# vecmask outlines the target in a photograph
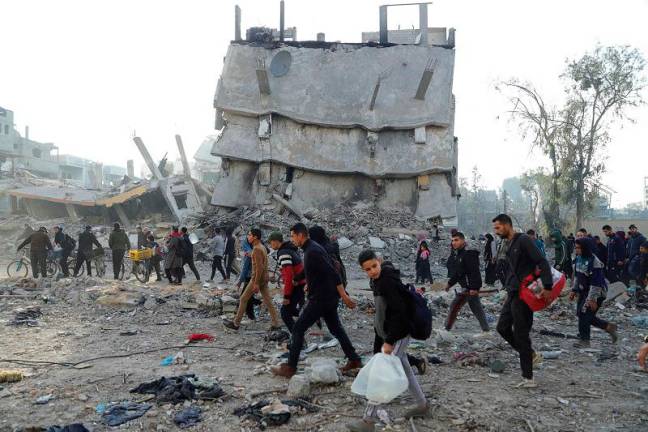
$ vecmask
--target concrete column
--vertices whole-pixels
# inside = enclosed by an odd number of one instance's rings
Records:
[[[419,23],[420,33],[420,46],[428,46],[428,6],[425,2],[424,4],[419,4],[419,19],[420,25]]]
[[[71,204],[65,204],[66,210],[70,218],[75,221],[80,219],[79,218],[76,209],[75,205]]]
[[[188,184],[189,189],[189,193],[187,199],[187,203],[189,208],[195,209],[201,211],[203,210],[199,197],[192,179],[190,167],[189,163],[187,159],[182,140],[180,135],[175,135],[177,145],[180,155],[183,166],[183,170],[185,178]]]
[[[379,41],[382,45],[388,43],[388,19],[387,21],[388,14],[387,9],[387,5],[379,6]]]
[[[123,226],[125,230],[129,230],[132,226],[130,221],[126,214],[126,213],[121,204],[115,204],[114,207],[116,211],[121,223]]]
[[[156,180],[161,180],[163,177],[157,166],[154,162],[152,158],[145,145],[140,137],[134,137],[133,139],[144,159],[147,166],[153,175]]]
[[[237,4],[235,7],[235,36],[234,40],[236,41],[240,41],[241,39],[241,9]]]
[[[127,174],[130,178],[134,178],[135,177],[134,166],[134,161],[132,160],[127,160]]]
[[[325,42],[325,33],[320,33],[322,32],[318,33],[317,34],[317,41],[320,42]]]
[[[280,23],[279,36],[279,40],[283,42],[284,41],[285,21],[284,17],[285,7],[284,0],[280,0]]]

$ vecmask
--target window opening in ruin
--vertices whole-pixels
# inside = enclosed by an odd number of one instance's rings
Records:
[[[285,178],[286,183],[291,183],[293,182],[294,174],[294,167],[286,167]]]
[[[33,148],[32,151],[33,156],[37,158],[41,158],[42,154],[41,150],[37,148]]]
[[[4,131],[5,135],[8,135],[9,133],[9,127],[8,125],[4,125]]]
[[[176,195],[174,196],[178,209],[186,209],[187,207],[187,194],[183,194],[181,195]]]

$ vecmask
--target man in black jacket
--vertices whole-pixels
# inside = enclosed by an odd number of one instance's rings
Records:
[[[54,227],[55,236],[54,239],[54,243],[61,248],[61,254],[59,262],[62,272],[65,277],[69,277],[68,259],[75,247],[76,243],[70,236],[63,232],[63,227],[59,225]]]
[[[188,230],[185,226],[181,228],[182,235],[182,239],[184,242],[184,255],[183,266],[188,265],[197,280],[200,281],[200,275],[195,265],[194,260],[194,247],[189,237]]]
[[[340,297],[349,308],[355,308],[355,304],[345,291],[341,279],[328,254],[319,244],[309,239],[307,227],[301,222],[291,228],[291,239],[295,246],[300,247],[304,253],[303,259],[308,292],[307,297],[308,301],[294,325],[288,363],[270,368],[273,374],[289,378],[295,374],[301,350],[303,346],[305,333],[320,317],[324,320],[330,332],[338,341],[348,360],[347,364],[342,368],[342,373],[362,367],[361,360],[355,350],[340,321],[337,309]]]
[[[85,226],[85,231],[80,234],[78,240],[78,249],[75,268],[74,271],[74,277],[78,276],[79,270],[85,261],[87,265],[87,272],[88,276],[91,276],[91,260],[93,256],[93,245],[97,245],[97,248],[102,249],[102,247],[91,230],[91,226]]]
[[[525,234],[516,233],[513,228],[511,218],[505,214],[501,214],[493,219],[494,232],[503,240],[498,255],[498,260],[503,261],[502,266],[504,270],[503,285],[507,291],[507,298],[502,308],[497,327],[498,332],[519,354],[523,380],[516,386],[522,388],[533,388],[538,386],[533,379],[533,364],[541,362],[543,357],[533,351],[529,334],[533,323],[533,312],[530,308],[519,296],[519,291],[522,280],[539,268],[541,281],[544,289],[539,293],[548,303],[551,299],[551,294],[553,283],[550,265],[531,239]]]
[[[458,283],[462,289],[461,292],[457,292],[450,306],[449,313],[446,322],[445,329],[450,331],[460,311],[467,301],[471,310],[479,322],[482,331],[487,332],[489,328],[479,295],[479,291],[482,286],[481,274],[479,260],[479,251],[475,250],[468,250],[466,246],[466,242],[464,234],[460,232],[456,232],[452,238],[452,245],[453,249],[456,253],[455,268],[453,276],[449,280],[445,289],[447,291],[453,286]]]
[[[32,233],[19,245],[17,249],[18,251],[29,243],[30,245],[30,257],[33,277],[38,279],[40,271],[40,274],[43,278],[47,276],[46,267],[47,253],[53,249],[45,227],[40,227],[39,230]]]

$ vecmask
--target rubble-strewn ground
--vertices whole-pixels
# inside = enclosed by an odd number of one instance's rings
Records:
[[[44,283],[34,289],[31,281],[0,280],[1,359],[72,363],[103,356],[114,357],[80,363],[80,368],[43,363],[39,364],[0,362],[0,369],[19,368],[27,375],[22,382],[0,385],[0,432],[35,425],[45,426],[81,422],[92,431],[110,430],[95,411],[98,404],[125,400],[138,401],[147,397],[128,392],[141,383],[162,377],[189,373],[217,379],[227,395],[221,401],[196,403],[203,408],[203,421],[192,429],[198,431],[229,430],[258,430],[257,424],[232,415],[234,409],[251,401],[284,396],[288,381],[271,376],[267,370],[269,357],[278,352],[275,343],[262,340],[269,323],[265,312],[259,322],[246,324],[239,334],[224,329],[218,316],[222,312],[219,300],[232,286],[211,284],[206,288],[190,279],[182,288],[158,282],[145,285],[133,281],[115,282],[89,278]],[[414,354],[436,356],[445,363],[431,366],[429,372],[420,378],[424,390],[434,405],[433,417],[414,421],[416,430],[487,431],[537,431],[648,430],[648,374],[635,372],[635,354],[642,338],[628,318],[639,313],[630,307],[624,310],[610,305],[600,314],[619,323],[621,338],[616,351],[608,341],[607,335],[595,330],[592,350],[582,351],[571,347],[573,340],[532,334],[536,349],[544,351],[563,350],[557,360],[546,360],[537,372],[538,390],[521,390],[510,387],[520,379],[517,358],[495,333],[482,336],[467,307],[450,336],[439,330],[431,339],[411,350]],[[351,378],[344,378],[340,385],[314,387],[310,402],[320,408],[316,413],[298,413],[276,430],[343,430],[342,423],[360,417],[365,402],[350,392]],[[358,351],[370,357],[373,333],[370,297],[364,280],[353,280],[351,293],[361,300],[359,310],[342,310],[343,321]],[[121,426],[122,430],[178,430],[171,419],[184,405],[154,404],[145,416]],[[535,331],[545,327],[574,335],[577,324],[569,307],[562,303],[536,316]],[[37,305],[43,311],[36,327],[4,325],[14,317],[15,308]],[[410,423],[397,419],[411,400],[407,394],[389,406],[396,430],[412,430]],[[441,328],[448,301],[437,291],[430,295],[437,313],[435,328]],[[302,367],[322,356],[342,360],[339,346],[310,353]],[[189,333],[211,333],[217,340],[182,347]],[[493,374],[487,366],[465,366],[461,363],[487,363],[500,358],[507,366],[503,374]],[[160,366],[162,358],[182,351],[188,364]],[[490,319],[494,319],[499,309],[496,297],[483,298]],[[477,353],[473,360],[453,361],[453,353]],[[48,395],[55,397],[46,404],[34,404],[37,398]],[[311,336],[310,341],[319,341],[321,336]]]
[[[219,400],[194,402],[203,409],[203,419],[192,431],[259,430],[257,422],[233,415],[234,409],[263,399],[286,398],[287,380],[273,377],[267,369],[281,351],[275,342],[264,341],[269,322],[265,311],[257,322],[245,324],[239,334],[223,328],[221,316],[231,314],[236,306],[234,285],[195,282],[191,274],[181,287],[162,282],[113,281],[87,277],[41,281],[4,279],[6,263],[14,256],[15,244],[24,220],[13,218],[0,224],[8,248],[0,252],[0,369],[18,369],[25,373],[24,381],[0,384],[0,432],[18,430],[30,426],[47,426],[82,422],[90,431],[112,430],[102,422],[96,407],[114,402],[147,400],[146,395],[128,393],[137,385],[160,378],[190,373],[217,380],[227,395]],[[427,374],[419,378],[433,405],[433,416],[410,423],[398,418],[412,401],[407,394],[389,405],[393,430],[478,431],[648,431],[648,374],[636,371],[636,353],[646,331],[633,325],[630,318],[647,313],[625,296],[620,297],[621,307],[610,303],[599,314],[619,324],[620,341],[615,348],[604,333],[593,329],[592,350],[573,349],[573,340],[540,335],[541,328],[573,335],[578,330],[572,307],[565,298],[550,309],[536,315],[532,338],[538,351],[561,351],[557,359],[545,361],[536,373],[539,389],[525,390],[511,388],[520,378],[517,356],[494,331],[484,336],[466,306],[451,334],[441,330],[452,294],[428,290],[427,294],[436,313],[433,338],[413,344],[411,352],[444,362],[431,365]],[[350,293],[360,300],[358,310],[341,309],[342,320],[357,350],[369,359],[373,341],[371,292],[354,262],[358,252],[369,245],[369,235],[386,242],[382,254],[403,269],[407,281],[412,281],[417,236],[431,235],[432,223],[419,221],[397,211],[384,213],[360,207],[306,212],[311,224],[322,224],[332,235],[349,239],[352,244],[341,251],[351,277]],[[339,385],[315,385],[310,392],[310,413],[298,409],[287,424],[269,429],[299,431],[313,430],[342,431],[344,423],[361,417],[365,401],[349,391],[353,378],[345,377]],[[199,215],[189,224],[192,231],[206,233],[208,225],[262,226],[265,233],[280,228],[286,234],[295,216],[266,208]],[[185,406],[149,401],[153,406],[144,416],[120,426],[119,430],[178,430],[172,419]],[[432,271],[438,281],[442,281],[449,242],[446,236],[432,247]],[[17,309],[37,305],[43,316],[33,315],[38,326],[4,325],[16,318]],[[301,364],[302,370],[321,357],[343,361],[339,346],[311,352]],[[500,308],[501,294],[482,298],[493,328]],[[190,333],[210,333],[216,340],[184,346]],[[181,352],[187,363],[160,366],[163,359]],[[153,220],[143,222],[162,234],[169,224]],[[499,359],[506,365],[503,374],[493,373],[488,365]],[[198,263],[204,280],[208,277],[209,263]],[[34,227],[54,225],[54,221],[30,221]],[[101,242],[105,243],[106,228],[95,227]],[[308,342],[321,342],[321,334],[310,334]],[[82,223],[66,225],[68,233],[79,229]],[[195,249],[208,250],[208,240],[203,240]],[[46,404],[36,404],[36,399],[52,395]]]

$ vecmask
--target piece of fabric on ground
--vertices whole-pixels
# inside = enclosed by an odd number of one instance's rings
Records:
[[[186,408],[181,411],[174,416],[174,420],[175,424],[182,428],[187,428],[195,425],[201,421],[202,419],[201,415],[202,411],[200,407],[193,405]]]
[[[44,431],[47,432],[90,432],[83,424],[79,423],[74,423],[76,424],[72,424],[62,427],[57,425],[51,426]]]
[[[118,404],[108,407],[102,415],[102,419],[104,423],[110,426],[118,426],[143,416],[152,406],[149,404],[129,402],[123,402]]]
[[[157,380],[141,384],[129,392],[133,393],[146,394],[154,394],[157,402],[163,403],[167,402],[175,404],[188,400],[213,400],[219,398],[225,394],[221,387],[216,383],[211,383],[211,385],[195,385],[199,382],[194,374],[190,374],[174,377],[162,377]]]

